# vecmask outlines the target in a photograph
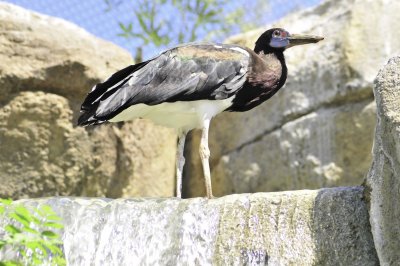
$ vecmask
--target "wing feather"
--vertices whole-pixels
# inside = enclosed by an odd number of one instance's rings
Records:
[[[88,95],[81,107],[83,113],[78,121],[78,125],[85,125],[101,123],[110,119],[131,105],[143,103],[149,105],[154,105],[165,102],[226,99],[234,94],[245,83],[249,62],[249,56],[242,52],[231,48],[236,46],[227,45],[215,46],[211,44],[191,44],[169,50],[148,61],[133,65],[117,72],[104,82],[96,85]]]

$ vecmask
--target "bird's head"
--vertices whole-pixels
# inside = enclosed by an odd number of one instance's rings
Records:
[[[323,37],[309,35],[291,34],[287,31],[281,28],[272,28],[263,33],[256,42],[256,45],[254,51],[259,54],[262,50],[264,53],[268,53],[276,51],[283,51],[288,48],[298,45],[301,45],[311,43],[316,43],[324,39]]]

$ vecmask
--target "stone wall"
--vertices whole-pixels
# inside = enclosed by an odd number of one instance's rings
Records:
[[[231,38],[229,42],[236,43],[253,48],[255,41],[262,32],[273,26],[285,27],[291,33],[306,33],[325,36],[325,40],[317,44],[290,48],[285,53],[289,73],[286,85],[278,93],[265,103],[248,112],[242,113],[222,113],[211,122],[210,137],[211,163],[214,194],[218,196],[234,193],[287,190],[361,184],[370,165],[376,109],[372,94],[373,81],[377,72],[390,56],[400,52],[400,35],[394,33],[400,32],[400,2],[352,0],[326,0],[320,6],[290,15],[275,23],[254,31]],[[188,141],[186,152],[188,165],[185,173],[184,184],[187,197],[204,195],[203,175],[198,154],[199,132],[195,132]]]
[[[68,265],[131,265],[132,263],[142,265],[333,265],[372,266],[379,265],[368,220],[368,211],[362,187],[347,187],[284,192],[230,195],[210,200],[203,198],[182,199],[172,198],[143,198],[110,200],[95,198],[64,198],[66,197],[21,200],[14,204],[21,203],[30,208],[48,203],[61,216],[64,226],[63,232],[64,251]],[[8,222],[0,216],[0,227]],[[3,248],[0,252],[0,258],[6,255]]]
[[[107,125],[85,129],[76,127],[76,120],[79,114],[80,104],[93,85],[103,80],[119,69],[133,63],[130,53],[108,42],[98,39],[77,26],[63,20],[35,13],[7,3],[0,3],[0,197],[10,197],[14,198],[62,195],[120,197],[149,196],[173,196],[174,189],[176,137],[173,131],[142,121],[138,121],[116,125]]]

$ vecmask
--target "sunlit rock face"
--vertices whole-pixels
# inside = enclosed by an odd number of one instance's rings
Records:
[[[367,194],[370,199],[370,220],[376,248],[381,264],[382,265],[396,265],[400,264],[400,255],[399,251],[400,241],[400,206],[399,202],[400,194],[400,57],[398,56],[391,59],[379,73],[376,79],[375,84],[374,92],[377,104],[377,122],[374,146],[374,151],[373,162],[366,180]]]
[[[210,131],[211,162],[214,194],[221,195],[238,192],[253,192],[355,185],[361,184],[370,165],[376,110],[372,89],[374,79],[380,68],[392,56],[400,53],[400,35],[395,33],[400,32],[400,2],[382,0],[366,2],[362,0],[327,0],[317,7],[287,16],[273,24],[251,32],[231,38],[229,42],[236,43],[252,48],[259,35],[268,28],[276,26],[282,27],[293,33],[305,33],[325,36],[324,40],[318,43],[291,48],[285,52],[288,69],[288,76],[286,84],[275,96],[253,110],[243,113],[224,113],[213,119]],[[204,195],[202,172],[197,149],[199,142],[199,135],[195,134],[190,140],[188,167],[186,174],[186,196],[197,196]]]
[[[357,187],[317,190],[233,195],[211,200],[200,198],[182,200],[174,198],[166,199],[120,199],[116,200],[75,198],[56,198],[24,200],[23,204],[33,207],[39,204],[50,204],[63,219],[65,227],[63,234],[65,256],[69,265],[339,265],[378,265],[368,221],[367,206],[363,197],[363,188]],[[0,226],[5,225],[2,219]]]
[[[113,44],[99,39],[73,24],[60,19],[35,13],[7,3],[1,2],[0,8],[0,197],[20,198],[61,195],[123,197],[144,196],[173,196],[174,190],[176,136],[173,131],[142,121],[136,121],[115,126],[109,125],[85,129],[76,127],[80,104],[93,85],[104,80],[116,71],[133,63],[129,53]]]

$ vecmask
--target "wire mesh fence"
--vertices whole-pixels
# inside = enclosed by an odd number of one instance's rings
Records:
[[[134,30],[140,26],[135,13],[144,3],[158,4],[157,17],[161,19],[167,19],[170,23],[169,27],[165,27],[164,31],[171,31],[181,27],[187,26],[188,22],[182,20],[182,17],[177,14],[177,10],[170,6],[166,0],[66,0],[59,1],[46,0],[6,0],[8,2],[48,15],[62,18],[78,25],[95,35],[99,37],[110,41],[128,50],[134,55],[139,47],[144,47],[144,58],[147,58],[159,52],[169,46],[175,45],[179,42],[179,38],[169,40],[168,44],[156,45],[152,42],[147,43],[133,35],[129,36],[120,36],[123,31],[121,26],[132,24],[131,28]],[[259,27],[278,19],[291,12],[316,5],[323,0],[237,0],[235,1],[220,1],[222,4],[216,17],[224,23],[224,19],[234,12],[241,12],[241,16],[233,18],[234,25],[228,30],[219,32],[219,34],[212,35],[211,40],[221,42],[227,37],[231,35],[253,27]],[[211,31],[216,30],[216,24],[212,24],[215,26],[199,28],[196,37],[198,41],[205,39]],[[198,0],[188,1],[182,1],[190,4],[203,1]],[[182,30],[183,34],[191,34],[186,30]],[[204,2],[217,1],[219,0],[204,0]],[[171,0],[171,3],[177,1]],[[180,40],[188,40],[183,38]]]

